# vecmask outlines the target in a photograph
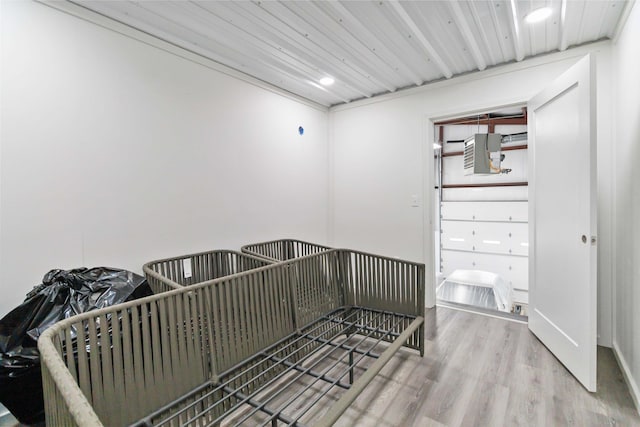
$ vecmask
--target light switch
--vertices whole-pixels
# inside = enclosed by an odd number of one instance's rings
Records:
[[[419,202],[418,195],[414,194],[412,195],[411,196],[411,207],[419,207]]]

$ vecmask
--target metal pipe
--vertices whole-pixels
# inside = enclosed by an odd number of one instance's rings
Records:
[[[349,354],[349,367],[350,365],[349,374],[349,384],[353,384],[354,379],[353,364],[353,351],[350,351]]]
[[[327,340],[318,338],[316,341],[320,342],[327,345],[340,347],[342,349],[349,351],[353,351],[359,354],[362,354],[366,352],[343,343],[338,344],[331,342]],[[378,358],[380,355],[377,353],[370,352],[369,356],[373,358]]]
[[[332,383],[336,380],[331,377],[313,370],[305,372],[306,374],[324,381]],[[305,371],[305,368],[295,363],[290,362],[282,359],[282,363],[286,366],[295,369],[296,371],[303,372]],[[336,382],[336,386],[346,389],[350,389],[350,384],[345,384],[340,382]],[[277,357],[272,359],[278,361]]]
[[[273,421],[277,423],[277,420],[280,420],[286,423],[293,424],[297,422],[291,418],[279,413],[277,413],[272,409],[267,406],[262,406],[261,410],[269,415],[274,416]],[[245,403],[251,406],[256,407],[261,406],[260,402],[248,397],[248,396],[229,387],[225,387],[224,391],[229,393],[233,393],[239,398],[244,400],[246,399]]]
[[[235,380],[250,372],[256,365],[252,366],[246,369],[220,384],[213,390],[207,393],[183,408],[173,413],[169,416],[161,421],[159,425],[164,424],[190,409],[224,387],[229,385]],[[291,346],[295,343],[305,338],[305,335],[309,335],[314,331],[326,325],[326,323],[321,323],[307,333],[277,351],[274,355],[280,353]],[[203,413],[212,410],[217,406],[233,396],[232,394],[224,397],[200,412]],[[251,378],[252,381],[268,373],[282,363],[275,363],[262,372],[257,376]],[[248,361],[245,361],[224,372],[220,377],[224,377],[234,370],[246,365]],[[291,353],[288,357],[292,356],[312,344],[308,343]],[[290,337],[285,337],[270,347],[271,348],[275,347],[287,341]],[[249,359],[252,361],[261,357],[264,357],[264,353],[260,353]],[[359,311],[355,311],[346,317],[348,318],[359,313]],[[261,364],[269,360],[269,355],[266,360],[261,360],[257,365]],[[157,411],[146,418],[149,418],[161,412]],[[240,387],[250,384],[250,381],[243,383]],[[328,330],[321,333],[322,336],[332,330]],[[170,405],[175,405],[177,401],[173,401]],[[194,421],[196,416],[188,421]],[[285,370],[280,376],[289,370]],[[179,400],[185,399],[182,396]],[[339,336],[339,331],[335,336]]]
[[[253,397],[254,396],[263,390],[268,386],[272,384],[286,373],[290,371],[293,368],[288,368],[288,369],[277,375],[259,388],[259,389],[250,394],[249,397]],[[306,360],[314,354],[318,352],[322,347],[317,348],[308,354],[304,356],[302,360]],[[250,416],[254,414],[259,408],[256,408],[248,414],[243,417],[239,423],[245,420]],[[223,416],[222,416],[215,419],[212,423],[206,425],[213,425],[217,422],[222,420]],[[207,409],[208,410],[216,406],[220,402],[216,402]],[[309,370],[314,367],[318,363],[316,362],[310,367],[305,370]],[[304,374],[302,373],[295,377],[294,380],[301,377]],[[273,399],[275,395],[270,398],[263,404],[265,404]],[[235,404],[233,408],[237,408],[237,407],[244,402],[240,402],[239,404]],[[289,381],[287,385],[291,384],[294,381]],[[263,371],[258,377],[264,375]],[[358,311],[361,313],[364,311],[362,309]],[[304,346],[312,344],[309,343]],[[231,408],[229,411],[233,410]],[[340,335],[338,334],[336,337]]]
[[[302,410],[302,412],[298,414],[294,420],[296,422],[315,404],[324,396],[328,393],[329,388],[322,393],[318,396]],[[355,362],[350,363],[349,367],[340,375],[336,381],[338,381],[350,371],[354,366],[356,364],[366,356],[364,355],[360,355]],[[399,326],[404,319],[399,319],[393,326],[389,331],[394,329]],[[381,342],[384,335],[379,337],[373,347],[377,346]],[[291,423],[288,425],[292,425]],[[374,362],[377,363],[378,361]]]
[[[306,368],[306,370],[310,370],[316,366],[328,356],[336,351],[338,347],[335,347],[331,350],[320,359],[312,364],[310,367]],[[285,388],[291,384],[304,375],[304,373],[300,373],[300,374],[294,377],[293,380],[289,380],[286,384],[281,387]],[[238,425],[256,412],[256,408],[252,412],[244,416],[237,425]],[[270,401],[274,399],[276,395],[273,395],[264,402],[265,405]],[[365,336],[361,339],[359,343],[363,342],[366,338],[373,333],[371,332]],[[278,407],[283,409],[283,408],[290,404],[289,400],[285,404]],[[382,316],[382,312],[375,317],[375,320]],[[310,385],[306,387],[300,392],[307,391]],[[367,324],[373,323],[374,319],[371,319]],[[324,371],[326,374],[327,370]]]
[[[362,391],[373,379],[391,358],[399,349],[424,322],[424,317],[417,317],[401,335],[402,336],[393,342],[384,352],[380,358],[376,360],[374,364],[368,367],[366,371],[354,384],[332,407],[328,414],[316,423],[314,427],[331,427],[354,400],[355,400]]]

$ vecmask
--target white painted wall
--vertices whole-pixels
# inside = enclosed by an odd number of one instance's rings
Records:
[[[49,269],[105,265],[140,271],[143,263],[157,258],[216,248],[239,248],[241,244],[291,236],[325,244],[327,239],[328,159],[328,112],[232,77],[38,3],[28,2],[2,2],[0,189],[0,317],[16,306]],[[298,125],[305,127],[305,136],[298,136]]]
[[[422,261],[431,260],[434,248],[426,246],[424,236],[434,212],[430,189],[433,132],[428,120],[525,101],[589,50],[598,54],[599,280],[599,342],[607,346],[611,338],[610,282],[614,272],[617,280],[616,341],[634,379],[640,376],[638,300],[638,226],[633,222],[640,210],[637,188],[638,172],[630,166],[638,157],[638,83],[633,71],[639,69],[633,41],[638,39],[638,5],[614,51],[618,97],[614,105],[621,114],[616,122],[615,195],[615,224],[611,223],[613,205],[610,46],[605,43],[579,48],[333,109],[327,126],[327,113],[220,72],[70,16],[40,4],[28,2],[1,2],[0,219],[0,316],[16,305],[50,267],[113,265],[140,271],[140,264],[153,258],[218,247],[236,248],[245,242],[289,236],[325,243],[346,246]],[[612,237],[615,230],[617,263],[612,271]],[[411,207],[413,193],[428,206]],[[305,137],[297,136],[297,126],[305,126]],[[328,162],[326,139],[332,162]]]
[[[640,58],[638,54],[638,40],[640,40],[640,4],[636,2],[619,38],[613,47],[613,58],[614,70],[613,77],[615,96],[614,106],[615,118],[615,213],[614,221],[615,233],[614,259],[615,263],[614,312],[614,332],[613,347],[629,384],[637,406],[640,410],[640,226],[638,222],[640,214],[640,81],[637,76],[640,65]]]
[[[598,89],[598,184],[601,195],[599,202],[599,315],[599,344],[611,344],[611,267],[611,112],[610,43],[600,43],[565,52],[541,57],[456,78],[424,87],[334,108],[330,114],[332,132],[330,136],[333,163],[332,202],[333,223],[330,240],[334,245],[350,247],[427,262],[427,277],[433,276],[433,246],[425,244],[425,232],[432,226],[434,207],[431,195],[433,171],[432,148],[434,135],[428,119],[441,119],[518,103],[528,100],[585,54],[591,52],[597,56]],[[411,207],[410,195],[420,193],[426,206]],[[433,294],[427,294],[427,304],[435,302]]]

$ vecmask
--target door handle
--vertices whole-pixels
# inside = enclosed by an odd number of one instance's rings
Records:
[[[586,235],[582,235],[582,238],[581,239],[583,243],[587,243],[587,239]]]

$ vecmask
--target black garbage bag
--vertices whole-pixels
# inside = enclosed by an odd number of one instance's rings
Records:
[[[70,270],[51,270],[43,277],[43,282],[28,293],[24,302],[0,320],[0,401],[22,424],[32,424],[44,421],[44,408],[39,353],[37,349],[37,340],[41,333],[58,321],[78,314],[147,296],[153,294],[145,278],[129,271],[103,267],[90,268],[81,268]]]

